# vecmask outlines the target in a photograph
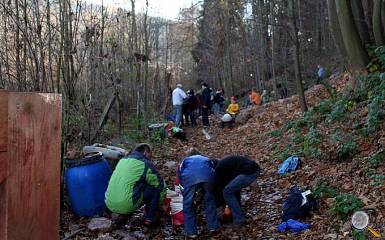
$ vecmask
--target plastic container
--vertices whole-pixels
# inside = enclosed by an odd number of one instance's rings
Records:
[[[164,140],[167,136],[167,134],[166,129],[165,129],[168,124],[169,123],[156,123],[148,126],[149,137],[151,141]]]
[[[110,168],[107,162],[103,157],[102,153],[92,153],[87,156],[78,160],[66,160],[66,166],[65,179],[67,190],[72,208],[75,214],[81,217],[88,217],[101,214],[106,208],[104,200],[105,198],[105,194],[111,174]]]
[[[179,195],[180,196],[172,197],[171,200],[170,205],[171,211],[171,215],[172,225],[176,226],[180,226],[184,224],[183,204],[183,196]]]
[[[119,160],[127,154],[127,151],[124,149],[113,146],[106,145],[97,143],[94,144],[90,146],[87,146],[83,147],[83,152],[87,154],[89,153],[100,152],[102,153],[105,158],[112,160]]]
[[[173,226],[180,226],[184,224],[183,205],[183,196],[179,193],[175,191],[169,190],[167,190],[167,194],[165,203],[167,203],[169,204],[170,212],[172,223]]]

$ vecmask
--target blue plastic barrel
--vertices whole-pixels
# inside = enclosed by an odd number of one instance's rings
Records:
[[[106,191],[111,174],[111,170],[108,163],[103,157],[102,153],[93,153],[79,160],[66,160],[66,165],[67,169],[65,174],[66,186],[72,208],[75,214],[81,217],[88,217],[101,214],[106,208],[104,200]]]

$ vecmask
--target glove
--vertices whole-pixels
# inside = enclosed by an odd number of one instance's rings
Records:
[[[287,222],[288,227],[290,230],[290,231],[294,233],[302,231],[310,228],[311,225],[309,224],[305,224],[295,220],[291,219],[290,218]]]

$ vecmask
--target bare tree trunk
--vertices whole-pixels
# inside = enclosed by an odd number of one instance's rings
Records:
[[[359,68],[365,68],[369,60],[368,54],[367,53],[363,46],[356,28],[351,10],[347,0],[335,0],[337,12],[338,17],[344,42],[345,48],[349,57],[350,62],[354,67]]]
[[[47,12],[46,16],[48,36],[48,77],[50,85],[50,91],[54,92],[57,92],[57,90],[55,91],[55,88],[53,78],[53,71],[52,67],[53,63],[52,54],[52,40],[51,23],[50,19],[51,15],[50,0],[46,0],[46,4]]]
[[[15,18],[16,23],[15,24],[15,39],[16,57],[15,55],[16,60],[15,65],[16,63],[16,76],[18,85],[17,87],[19,91],[22,91],[23,90],[23,86],[21,74],[22,73],[21,66],[20,53],[21,55],[20,46],[21,48],[20,37],[20,32],[18,24],[20,23],[19,8],[19,1],[17,0],[14,1],[15,7],[15,14],[16,14]]]
[[[149,120],[148,117],[149,117],[148,110],[149,110],[148,105],[148,80],[149,68],[147,59],[146,59],[144,68],[144,82],[143,93],[144,97],[143,104],[143,109],[144,123],[147,124]],[[146,0],[146,9],[144,19],[144,38],[145,52],[145,56],[149,58],[149,51],[148,22],[148,0]]]
[[[385,42],[385,0],[382,0],[381,9],[381,22],[383,34],[384,40]]]
[[[5,44],[5,69],[6,81],[9,82],[10,82],[10,71],[9,56],[9,52],[8,43],[9,42],[5,41],[4,46]],[[4,34],[6,40],[8,38],[8,24],[7,24],[9,19],[8,16],[8,14],[5,14],[4,19]],[[3,6],[4,12],[8,11],[6,10],[6,6],[3,2]]]
[[[136,113],[137,117],[139,117],[141,112],[140,104],[141,100],[140,83],[140,77],[141,67],[140,62],[135,59],[134,60],[135,63],[134,63],[136,70],[136,83],[135,87],[136,93]],[[134,43],[134,53],[137,53],[138,49],[138,43],[137,28],[136,23],[135,4],[135,0],[131,0],[132,22],[133,41]]]
[[[43,29],[42,23],[40,20],[41,17],[39,8],[41,3],[37,0],[35,0],[35,12],[37,36],[38,40],[39,52],[40,58],[37,63],[39,71],[36,75],[37,77],[38,75],[37,84],[35,90],[40,91],[38,90],[47,91],[47,84],[46,73],[45,64],[44,45],[42,37],[42,33]]]
[[[296,83],[297,91],[299,98],[301,109],[303,112],[307,112],[307,108],[306,101],[302,84],[302,77],[300,64],[299,53],[299,49],[298,30],[296,21],[295,6],[295,0],[289,0],[289,11],[292,13],[290,14],[291,22],[292,32],[294,44],[293,43],[293,48],[294,66]]]
[[[336,9],[335,0],[329,0],[327,1],[328,5],[329,19],[329,24],[332,34],[335,43],[340,54],[344,59],[347,55],[341,31],[341,28],[339,23],[337,14]]]
[[[271,56],[272,74],[272,80],[274,95],[274,99],[277,99],[277,86],[275,68],[275,23],[275,15],[274,8],[275,2],[276,1],[272,0],[270,2],[270,15],[271,21],[270,19],[271,25]]]
[[[363,44],[369,44],[371,43],[370,38],[368,26],[366,21],[363,7],[362,2],[361,0],[350,0],[352,11],[354,17],[355,23],[356,26]]]
[[[24,47],[23,56],[23,81],[24,87],[23,85],[24,90],[26,89],[27,79],[27,54],[28,50],[27,49],[28,41],[30,41],[26,38],[28,38],[27,34],[28,24],[27,0],[24,0],[23,13],[23,22],[24,24],[23,29],[25,33],[23,37],[23,43]]]
[[[382,8],[384,5],[383,6],[382,0],[372,0],[374,1],[373,10],[373,20],[372,18],[373,25],[373,29],[376,45],[384,45],[385,43],[384,31],[382,25],[382,18],[381,20]]]

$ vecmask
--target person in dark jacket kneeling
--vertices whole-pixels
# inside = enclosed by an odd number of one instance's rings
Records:
[[[244,223],[246,219],[244,213],[241,208],[240,199],[240,195],[241,189],[246,187],[252,184],[260,174],[260,168],[258,164],[253,160],[240,156],[229,156],[217,161],[216,162],[214,184],[217,206],[223,206],[225,203],[230,209],[232,214],[232,218],[233,222],[232,226],[238,226]]]

